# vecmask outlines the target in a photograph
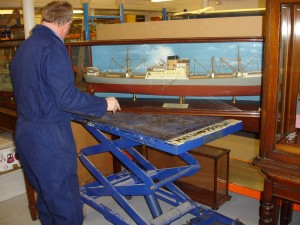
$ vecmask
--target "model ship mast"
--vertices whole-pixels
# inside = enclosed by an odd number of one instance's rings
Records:
[[[135,69],[135,68],[139,67],[143,62],[144,64],[144,61],[139,63],[133,67],[131,65],[131,61],[130,57],[129,48],[127,47],[126,51],[126,55],[125,60],[126,66],[124,66],[120,63],[114,58],[111,59],[115,64],[123,70],[124,70],[124,73],[126,77],[132,77],[133,74],[132,73]]]

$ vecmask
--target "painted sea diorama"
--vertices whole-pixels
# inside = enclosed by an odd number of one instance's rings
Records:
[[[86,81],[91,85],[91,92],[98,92],[124,93],[139,94],[157,95],[176,96],[259,96],[261,93],[262,69],[262,42],[226,42],[224,43],[196,43],[158,44],[126,45],[94,46],[92,51],[93,67],[88,67],[84,76]]]

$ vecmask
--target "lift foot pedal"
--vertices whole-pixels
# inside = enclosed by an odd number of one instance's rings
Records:
[[[234,220],[222,215],[217,213],[213,211],[208,210],[207,212],[201,213],[202,214],[190,220],[190,222],[186,224],[189,225],[245,225],[237,219],[238,220]]]

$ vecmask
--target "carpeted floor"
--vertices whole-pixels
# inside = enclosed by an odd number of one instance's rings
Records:
[[[238,219],[246,225],[258,225],[258,218],[259,202],[255,199],[254,199],[241,195],[231,192],[230,195],[232,196],[231,200],[222,205],[217,212],[228,217],[232,219]],[[26,194],[23,194],[8,200],[0,203],[0,210],[1,214],[0,221],[0,225],[40,225],[40,221],[32,221],[29,212],[27,205],[27,199]],[[84,207],[86,217],[83,225],[107,225],[112,224],[106,221],[102,215],[93,209],[87,206]],[[132,199],[133,203],[145,217],[143,218],[149,218],[149,213],[147,213],[147,207],[142,198],[137,197]],[[125,215],[121,208],[116,205],[111,199],[107,198],[100,202],[111,207],[122,215]],[[172,223],[172,225],[182,225],[187,223],[194,216],[187,215]],[[294,212],[293,219],[292,223],[289,225],[300,225],[300,212]],[[162,205],[163,210],[170,206]]]

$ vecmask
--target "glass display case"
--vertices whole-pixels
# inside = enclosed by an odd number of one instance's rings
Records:
[[[12,92],[12,87],[9,69],[9,65],[16,51],[18,46],[20,45],[22,41],[14,40],[1,40],[0,43],[0,91],[5,92]]]
[[[199,162],[201,169],[194,175],[181,178],[175,182],[178,187],[186,193],[194,200],[202,204],[209,206],[215,210],[232,197],[228,195],[229,175],[229,156],[230,150],[207,145],[203,145],[190,151],[190,154]],[[185,162],[177,156],[168,154],[148,148],[148,159],[158,168],[173,167],[184,166]]]
[[[300,65],[298,61],[300,56],[300,35],[299,31],[300,19],[300,1],[294,0],[268,0],[265,24],[265,39],[262,104],[261,121],[260,150],[258,156],[254,158],[253,163],[262,169],[266,176],[264,186],[260,211],[260,217],[259,224],[277,224],[280,220],[280,224],[288,224],[291,218],[290,215],[292,209],[293,203],[300,203],[300,139],[299,130],[296,125],[296,120],[299,91]]]
[[[209,206],[213,209],[216,210],[226,201],[230,200],[231,196],[228,195],[229,173],[229,156],[230,150],[207,145],[205,145],[194,149],[190,152],[197,160],[201,166],[201,169],[194,175],[190,177],[184,177],[178,180],[177,184],[184,192],[189,193],[196,201]]]

